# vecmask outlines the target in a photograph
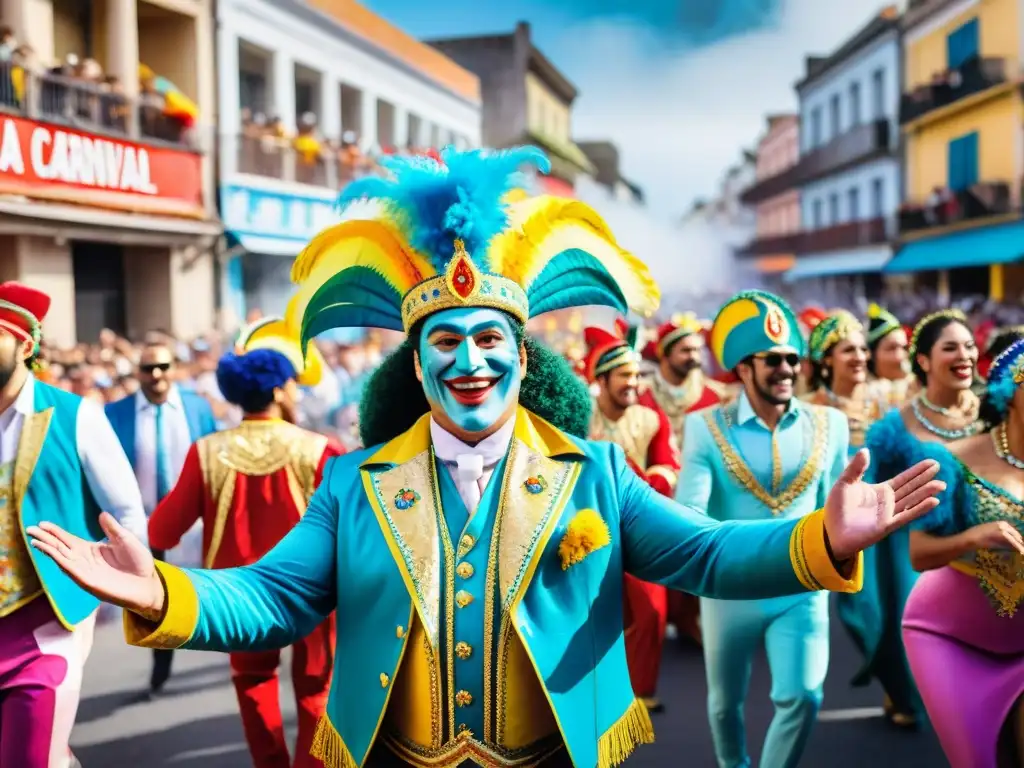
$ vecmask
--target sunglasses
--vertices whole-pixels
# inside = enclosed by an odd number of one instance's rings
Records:
[[[150,374],[158,370],[165,373],[169,371],[172,366],[170,363],[162,363],[160,364],[156,364],[140,365],[139,368],[140,372]]]
[[[767,367],[773,368],[777,368],[781,366],[783,362],[792,368],[797,367],[801,362],[799,355],[795,353],[786,353],[770,352],[766,353],[755,354],[754,357],[763,361]]]

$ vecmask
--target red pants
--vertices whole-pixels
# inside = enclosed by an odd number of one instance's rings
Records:
[[[668,593],[668,619],[676,628],[681,636],[688,637],[698,645],[702,645],[702,639],[699,621],[700,611],[700,601],[696,596],[673,590]]]
[[[667,589],[662,586],[644,582],[629,575],[624,575],[625,641],[627,659],[632,686],[636,695],[643,698],[655,697],[667,617]]]
[[[279,698],[278,668],[280,661],[280,651],[230,653],[232,677],[239,703],[243,727],[255,768],[322,768],[322,763],[309,755],[319,718],[325,711],[332,671],[335,645],[335,624],[333,615],[308,636],[293,645],[292,676],[298,715],[298,733],[295,761],[291,762],[286,742]]]

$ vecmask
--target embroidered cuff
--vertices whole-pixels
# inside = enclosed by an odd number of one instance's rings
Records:
[[[842,576],[833,565],[825,544],[824,514],[821,509],[802,518],[793,531],[790,542],[790,555],[792,566],[798,579],[805,588],[811,591],[827,590],[835,592],[854,593],[861,591],[863,583],[863,553],[858,553],[851,577],[847,579]]]
[[[657,476],[663,478],[669,483],[670,487],[674,488],[678,480],[678,474],[668,466],[664,465],[656,465],[648,468],[646,475],[651,476]]]
[[[198,596],[188,576],[180,569],[157,560],[156,567],[165,588],[166,609],[161,622],[151,622],[125,609],[123,623],[126,642],[135,646],[158,649],[176,649],[185,644],[193,635],[198,624],[199,610]]]

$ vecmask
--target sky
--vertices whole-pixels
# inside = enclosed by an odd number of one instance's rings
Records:
[[[580,94],[573,107],[573,133],[576,140],[609,139],[619,145],[623,175],[643,187],[652,213],[667,222],[685,213],[695,199],[712,197],[725,170],[737,161],[743,148],[753,149],[765,126],[765,115],[797,108],[793,84],[802,76],[805,55],[830,53],[887,4],[884,0],[569,0],[434,0],[363,0],[365,4],[419,39],[510,32],[520,19],[530,22],[535,45],[578,87]]]

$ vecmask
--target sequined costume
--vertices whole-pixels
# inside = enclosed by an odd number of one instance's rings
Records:
[[[638,403],[627,406],[617,419],[613,420],[603,413],[599,399],[594,403],[589,434],[590,439],[614,443],[622,448],[631,467],[658,492],[671,498],[678,478],[679,458],[668,419],[657,407]],[[635,692],[650,710],[661,709],[656,693],[668,612],[668,590],[660,584],[648,583],[627,574],[624,578],[625,646],[631,681]],[[586,328],[583,335],[589,347],[584,368],[590,382],[596,383],[614,371],[637,375],[639,371],[639,356],[626,336],[624,323],[617,323],[616,332],[611,333],[599,328]]]
[[[951,766],[955,768],[995,768],[999,735],[1024,690],[1024,557],[1012,550],[977,550],[941,568],[922,573],[907,600],[902,619],[902,635],[913,674],[931,722]],[[920,523],[921,529],[936,536],[951,536],[985,522],[1005,520],[1024,532],[1024,501],[999,486],[976,475],[939,444],[929,444],[925,454],[940,461],[947,488],[939,508]]]
[[[166,588],[165,610],[158,622],[127,614],[126,637],[139,645],[234,651],[280,646],[297,640],[336,610],[338,642],[331,693],[312,752],[330,768],[396,764],[453,768],[469,761],[488,768],[551,765],[552,759],[581,768],[605,768],[622,763],[637,745],[654,738],[649,714],[632,689],[624,650],[622,590],[623,575],[720,598],[763,597],[859,587],[859,558],[848,579],[837,571],[827,552],[822,511],[789,521],[718,523],[667,500],[636,476],[620,448],[576,437],[522,406],[528,395],[563,422],[585,432],[586,414],[566,413],[529,374],[529,361],[511,418],[494,434],[508,437],[484,487],[439,461],[435,422],[424,391],[440,377],[418,384],[411,354],[390,357],[380,375],[400,378],[412,404],[422,409],[401,433],[332,461],[301,522],[255,566],[214,571],[184,570],[158,563]],[[315,238],[296,262],[293,274],[300,288],[288,312],[306,340],[334,326],[379,327],[413,334],[404,348],[474,371],[487,352],[502,353],[509,345],[482,349],[467,329],[446,354],[418,337],[420,329],[437,327],[478,317],[514,330],[538,313],[578,306],[600,305],[650,315],[659,295],[647,268],[620,247],[596,212],[578,201],[522,194],[521,166],[549,169],[543,153],[529,149],[443,151],[442,162],[388,158],[393,177],[353,181],[342,194],[343,221]],[[550,369],[561,391],[580,386],[564,366]],[[472,481],[479,495],[470,509],[460,488]],[[537,342],[522,342],[534,351],[533,365],[541,355]]]
[[[734,403],[705,411],[687,422],[677,500],[717,520],[758,519],[777,525],[820,505],[846,465],[848,436],[846,420],[834,409],[822,408],[792,399],[773,430],[768,428],[755,412],[746,392]],[[751,765],[746,743],[744,708],[753,656],[761,648],[766,648],[772,677],[771,697],[776,711],[760,757],[764,766],[795,768],[799,763],[821,704],[829,654],[828,603],[825,593],[754,600],[721,600],[705,595],[700,602],[708,692],[708,715],[720,768]],[[793,314],[781,299],[761,292],[744,292],[725,304],[715,322],[711,347],[724,368],[732,370],[745,358],[768,351],[802,353],[803,343]]]
[[[265,555],[299,523],[330,459],[343,453],[337,442],[276,418],[247,414],[238,427],[200,438],[189,450],[180,478],[149,519],[150,544],[157,549],[172,549],[198,519],[203,522],[203,555],[205,568],[220,569],[251,565]],[[298,711],[298,736],[295,761],[290,761],[279,699],[278,670],[281,652],[277,649],[231,653],[230,663],[245,734],[255,768],[315,768],[322,763],[309,755],[317,725],[325,709],[332,670],[335,638],[333,620],[329,619],[292,643],[292,679]],[[240,337],[234,365],[246,366],[246,354],[269,349],[288,358],[281,374],[258,385],[271,388],[284,384],[280,377],[295,376],[305,385],[315,386],[323,363],[316,352],[302,374],[294,374],[305,365],[297,343],[289,339],[283,321],[268,317]]]

